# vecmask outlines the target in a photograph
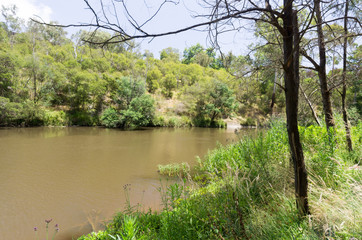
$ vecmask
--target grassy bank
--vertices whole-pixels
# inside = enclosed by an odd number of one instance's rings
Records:
[[[339,124],[334,133],[329,135],[324,128],[314,126],[300,127],[301,135],[309,177],[309,200],[312,214],[306,218],[299,218],[295,206],[293,172],[290,163],[287,134],[283,123],[279,122],[272,124],[269,130],[255,138],[242,138],[236,143],[215,149],[199,161],[199,166],[191,171],[186,166],[160,166],[160,172],[171,175],[177,175],[177,171],[181,171],[185,181],[171,185],[165,191],[161,191],[163,210],[158,212],[151,211],[147,212],[138,211],[136,206],[129,205],[124,212],[117,213],[104,231],[83,236],[78,240],[129,239],[362,239],[362,173],[355,164],[360,162],[362,154],[362,122],[354,127],[352,133],[355,151],[350,153],[345,148],[343,125]]]

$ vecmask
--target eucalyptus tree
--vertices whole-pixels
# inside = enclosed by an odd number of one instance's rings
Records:
[[[320,88],[321,93],[326,126],[328,129],[335,126],[331,98],[332,94],[332,91],[342,84],[331,83],[328,78],[327,71],[328,63],[327,54],[328,52],[327,45],[334,45],[340,40],[347,39],[353,36],[360,36],[361,27],[360,16],[361,1],[357,0],[328,1],[314,0],[312,5],[310,7],[310,11],[314,13],[314,23],[312,27],[316,29],[316,32],[309,31],[309,37],[308,44],[304,45],[301,52],[312,65],[312,69],[318,73]],[[356,31],[354,34],[349,34],[345,30],[341,32],[342,27],[338,28],[338,22],[343,21],[344,18],[347,21],[354,22]],[[349,4],[354,5],[354,16],[348,14]],[[335,60],[333,56],[332,63],[332,71],[334,68]],[[341,8],[347,9],[347,11],[337,11]],[[315,55],[319,55],[319,61],[315,59]],[[346,22],[342,24],[347,28]],[[319,48],[316,52],[315,45]],[[339,30],[341,34],[337,34]]]
[[[341,94],[342,102],[342,106],[343,118],[345,126],[346,134],[346,140],[349,151],[352,151],[353,149],[351,136],[350,129],[346,107],[346,97],[347,85],[346,81],[347,67],[347,51],[348,37],[347,39],[348,33],[348,17],[349,3],[350,2],[346,1],[345,6],[344,23],[343,27],[344,31],[343,48],[343,66],[342,79],[343,89]]]
[[[309,0],[305,1],[283,0],[282,5],[277,1],[270,2],[269,0],[260,1],[242,0],[228,0],[202,1],[203,11],[198,14],[200,22],[183,28],[173,30],[166,32],[149,32],[145,26],[149,25],[166,4],[177,4],[179,1],[169,0],[165,0],[161,2],[149,19],[139,22],[135,16],[130,13],[126,0],[123,1],[111,0],[107,6],[104,1],[100,0],[100,9],[98,9],[87,0],[83,0],[93,14],[95,21],[87,24],[78,24],[64,25],[61,27],[93,27],[95,31],[102,29],[114,32],[113,36],[105,40],[92,42],[94,44],[102,46],[138,39],[153,38],[176,34],[193,29],[208,31],[213,44],[217,47],[219,42],[219,37],[224,33],[231,31],[237,31],[243,29],[244,25],[244,20],[250,20],[252,23],[260,21],[264,22],[273,26],[282,37],[283,41],[283,54],[282,67],[284,71],[284,88],[286,104],[287,128],[291,155],[293,162],[295,177],[295,192],[297,208],[300,210],[301,214],[305,215],[309,213],[308,197],[308,186],[307,173],[304,161],[304,157],[298,129],[298,104],[299,82],[299,44],[301,36],[309,26],[311,22],[310,13],[307,17],[305,22],[301,26],[301,31],[298,25],[298,13],[304,8],[310,4]],[[120,17],[116,13],[121,11],[125,14],[121,17],[124,21],[120,24]],[[127,27],[123,25],[129,23]]]
[[[3,25],[8,35],[10,42],[11,47],[13,47],[14,41],[14,36],[21,31],[24,26],[24,22],[21,18],[16,15],[17,13],[17,9],[16,5],[11,5],[6,7],[2,5],[1,8],[1,13],[4,19]]]
[[[340,45],[342,45],[342,82],[341,80],[342,87],[342,91],[337,91],[341,94],[342,109],[343,119],[345,127],[346,135],[346,141],[349,151],[353,151],[353,145],[350,132],[350,127],[349,123],[346,103],[347,91],[347,84],[348,62],[348,46],[353,44],[356,37],[361,36],[361,21],[360,23],[361,15],[361,5],[362,1],[357,0],[348,1],[342,2],[336,11],[336,15],[343,15],[343,27],[338,28],[342,30],[338,37],[338,35],[334,34],[335,38],[339,40]],[[357,77],[358,80],[358,74]]]
[[[180,55],[179,50],[174,48],[169,47],[162,50],[161,49],[160,56],[160,60],[162,60],[178,62],[180,61]]]

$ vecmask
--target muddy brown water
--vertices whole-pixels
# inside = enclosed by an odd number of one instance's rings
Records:
[[[118,211],[123,209],[125,205],[124,185],[131,184],[129,195],[132,204],[140,203],[144,209],[160,209],[160,195],[157,189],[161,182],[168,182],[157,173],[157,164],[187,162],[191,165],[196,164],[195,157],[205,155],[209,149],[215,148],[217,143],[226,144],[238,139],[233,130],[207,129],[198,128],[186,129],[148,129],[133,131],[123,131],[111,129],[70,127],[66,128],[43,128],[0,129],[0,238],[5,240],[16,239],[20,240],[35,239],[34,227],[38,228],[39,239],[45,239],[45,219],[53,219],[49,226],[49,240],[54,228],[54,224],[58,224],[60,230],[55,239],[60,240],[70,240],[90,231],[102,229],[105,220],[109,219]],[[256,130],[244,130],[248,134]]]

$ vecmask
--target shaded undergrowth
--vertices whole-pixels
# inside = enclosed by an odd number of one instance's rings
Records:
[[[160,167],[166,174],[183,176],[184,181],[160,189],[163,207],[159,212],[152,211],[144,212],[138,210],[137,206],[128,205],[125,211],[118,213],[103,231],[83,236],[80,240],[123,239],[362,239],[361,227],[362,223],[362,174],[357,165],[361,159],[362,123],[354,127],[352,133],[355,151],[350,153],[345,149],[343,126],[338,126],[333,133],[327,133],[325,128],[313,126],[300,128],[309,178],[309,200],[311,208],[311,216],[299,217],[295,206],[293,172],[290,162],[287,136],[284,123],[272,123],[269,130],[253,138],[242,138],[236,143],[226,146],[221,146],[207,154],[203,159],[199,159],[199,165],[193,169],[190,175],[190,168],[175,165]]]

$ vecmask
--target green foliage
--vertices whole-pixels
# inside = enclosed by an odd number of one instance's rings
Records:
[[[158,81],[162,78],[162,74],[160,70],[156,67],[154,67],[148,72],[146,82],[147,80],[147,88],[150,93],[154,93],[159,87],[159,83]]]
[[[116,90],[112,98],[114,102],[118,104],[120,109],[124,109],[128,108],[130,104],[133,99],[139,97],[145,93],[145,83],[141,80],[131,78],[127,77],[122,77],[124,78],[118,79],[116,81]]]
[[[228,87],[227,85],[218,81],[214,81],[204,89],[197,93],[196,103],[194,107],[194,117],[193,121],[196,126],[211,126],[211,127],[219,125],[218,120],[222,117],[230,117],[236,108],[235,98],[232,91]]]
[[[21,124],[23,118],[22,109],[22,105],[23,104],[10,102],[9,98],[0,97],[0,125],[5,126],[17,126]]]
[[[138,100],[132,103],[133,99],[138,98],[147,92],[153,95],[157,112],[164,117],[152,120],[154,126],[190,126],[219,127],[225,126],[221,119],[236,113],[247,120],[246,124],[252,124],[251,118],[261,122],[269,117],[272,95],[275,88],[275,101],[273,113],[283,114],[285,101],[282,89],[274,85],[274,80],[281,84],[282,71],[278,66],[281,54],[275,44],[254,44],[257,49],[252,56],[236,56],[231,52],[221,58],[216,54],[215,49],[203,47],[199,43],[184,50],[182,62],[178,49],[164,48],[160,54],[160,59],[156,59],[148,52],[141,53],[135,42],[119,43],[105,46],[87,43],[81,40],[89,40],[100,42],[110,37],[120,38],[99,30],[95,32],[80,31],[72,36],[72,40],[68,39],[64,29],[30,22],[25,26],[23,21],[16,14],[16,6],[2,8],[3,21],[0,25],[0,96],[9,100],[2,114],[1,126],[58,125],[97,125],[106,108],[114,108],[118,114],[119,123],[111,124],[116,118],[103,126],[134,127],[140,125],[149,125],[150,117],[144,117],[145,112],[137,113],[141,102],[147,106],[145,99]],[[353,49],[348,62],[347,78],[352,85],[347,91],[347,106],[354,106],[357,112],[350,109],[351,123],[355,125],[361,114],[360,108],[360,46],[356,45]],[[317,112],[322,108],[322,103],[318,100],[320,93],[314,91],[318,85],[310,71],[301,71],[301,82],[307,94],[314,96],[311,100]],[[282,41],[271,27],[260,22],[256,26],[256,34],[261,40],[276,43]],[[300,114],[304,123],[312,123],[308,105],[302,100],[300,104],[302,110]],[[174,111],[165,111],[160,94],[183,107],[170,106]],[[339,69],[334,69],[333,74],[338,77]],[[340,106],[339,101],[333,101],[336,108]],[[332,91],[333,97],[339,98],[338,94]],[[57,116],[55,111],[64,111]]]
[[[104,240],[111,239],[109,235],[106,231],[100,231],[96,232],[93,232],[89,234],[86,236],[81,236],[81,237],[77,239],[80,240]]]
[[[362,45],[358,45],[349,60],[349,64],[348,68],[349,68],[351,74],[348,75],[348,78],[352,80],[353,87],[352,88],[354,101],[353,99],[353,105],[356,107],[359,114],[362,115],[362,85],[361,68],[360,68],[362,60]]]
[[[122,78],[115,81],[115,91],[113,97],[114,104],[117,106],[116,108],[112,107],[107,108],[102,114],[101,118],[101,122],[103,126],[110,127],[135,128],[141,126],[146,126],[151,123],[154,116],[155,111],[153,98],[149,95],[145,93],[145,85],[143,81],[135,80],[131,78]]]
[[[0,97],[0,126],[39,126],[44,124],[44,110],[39,107],[39,105],[35,104],[31,101],[27,101],[23,103],[19,103],[13,102],[6,98]]]
[[[110,107],[106,109],[105,109],[101,116],[100,121],[101,119],[101,124],[106,127],[110,128],[114,128],[118,127],[120,123],[120,119],[119,114],[114,108]]]
[[[257,124],[256,119],[249,117],[247,117],[246,120],[241,122],[240,124],[243,126],[256,126]]]
[[[135,240],[140,239],[138,240],[144,239],[144,236],[141,236],[138,234],[139,230],[137,218],[133,216],[125,215],[123,221],[122,228],[120,232],[120,235],[117,235],[117,238],[111,235],[110,235],[112,239],[133,240]]]
[[[15,74],[16,70],[16,63],[14,59],[9,53],[10,52],[0,51],[0,96],[5,97],[9,97],[11,96],[12,88],[12,84],[13,86],[12,80]]]
[[[179,164],[173,163],[175,164],[162,165],[158,165],[158,170],[161,175],[174,176],[181,176],[179,177],[185,176],[190,173],[190,167],[188,163],[183,163]]]
[[[196,45],[189,47],[191,48],[186,48],[183,53],[183,58],[182,62],[186,64],[189,64],[194,62],[195,58],[196,55],[203,52],[204,50],[204,49],[200,44],[196,44]]]
[[[45,110],[44,115],[44,125],[49,126],[66,126],[68,125],[68,121],[66,113],[63,111],[57,111]]]
[[[140,126],[146,126],[152,121],[154,114],[155,109],[154,108],[154,101],[150,95],[145,94],[135,98],[131,101],[129,108],[121,111],[121,124],[126,128],[132,128]]]
[[[176,62],[180,61],[180,54],[178,49],[176,49],[169,47],[170,48],[163,49],[160,53],[160,59],[164,61],[172,61]]]
[[[98,118],[91,113],[91,112],[84,110],[72,110],[67,113],[69,120],[70,125],[83,126],[94,126],[98,124]]]
[[[182,62],[186,64],[195,63],[199,64],[200,66],[207,67],[211,67],[215,69],[219,69],[219,68],[223,67],[222,61],[220,59],[216,59],[216,54],[213,48],[209,48],[205,49],[200,44],[196,44],[196,45],[189,47],[191,48],[186,48],[183,53],[183,58]]]
[[[172,98],[173,94],[173,92],[175,89],[177,85],[177,81],[175,76],[172,74],[168,74],[162,78],[161,81],[162,91],[163,95],[167,97],[168,98]]]
[[[192,119],[192,123],[194,126],[201,127],[218,128],[226,128],[227,126],[227,125],[224,121],[220,120],[213,120],[213,121],[209,118],[199,117],[195,117]]]

